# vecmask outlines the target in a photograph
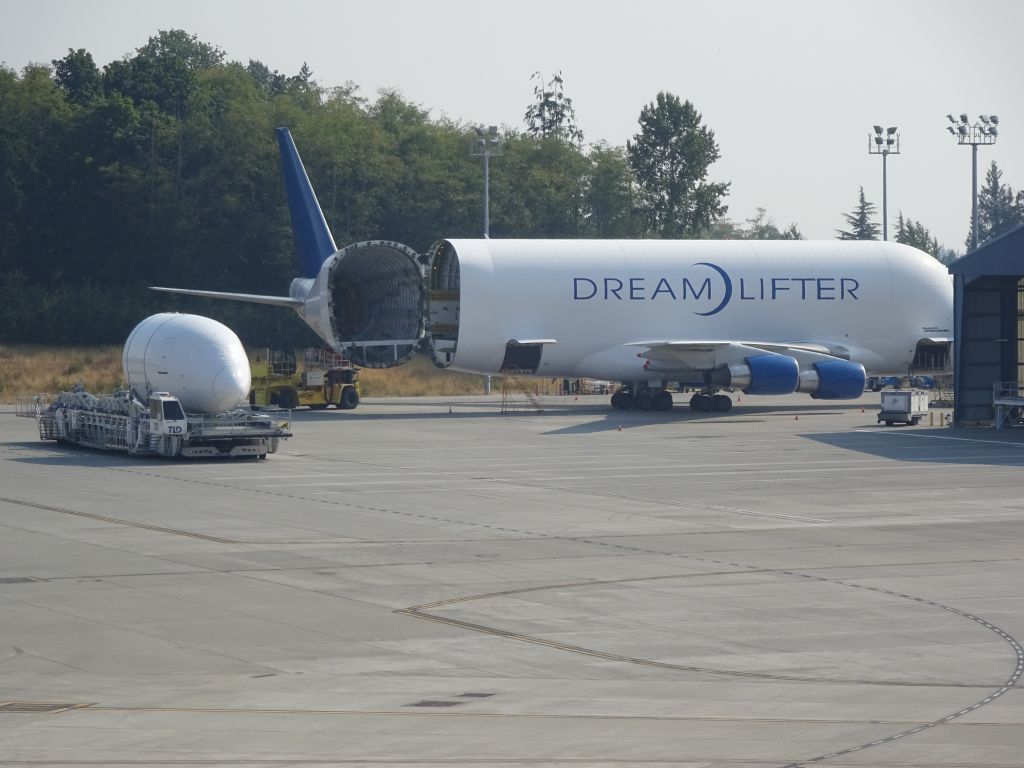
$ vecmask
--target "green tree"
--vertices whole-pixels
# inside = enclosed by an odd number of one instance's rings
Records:
[[[843,214],[849,228],[848,230],[836,230],[839,240],[879,240],[879,225],[871,220],[875,213],[875,205],[865,200],[863,187],[860,187],[858,204],[852,212]]]
[[[90,53],[84,49],[73,50],[69,48],[68,55],[61,59],[53,60],[54,72],[54,81],[65,93],[70,102],[80,105],[85,105],[102,93],[102,84],[100,72],[95,63]]]
[[[469,156],[469,128],[448,121],[432,122],[427,109],[406,100],[395,90],[382,90],[367,112],[372,125],[378,129],[383,142],[386,160],[380,167],[387,192],[380,200],[378,225],[380,237],[399,240],[424,251],[435,241],[444,236],[480,236],[482,194],[482,169],[478,160]]]
[[[491,164],[491,236],[496,237],[554,238],[580,237],[583,231],[585,181],[588,168],[587,159],[576,146],[554,137],[536,140],[526,134],[506,137],[503,156]]]
[[[992,161],[986,174],[985,182],[978,194],[978,241],[979,245],[1024,223],[1024,192],[1015,192],[1012,187],[1001,183],[1003,172],[998,167],[995,161]],[[973,221],[964,244],[969,251],[973,245]]]
[[[758,240],[800,240],[804,239],[796,224],[792,222],[785,230],[780,230],[776,225],[773,219],[768,216],[765,208],[758,207],[755,216],[746,220],[748,237],[745,239]]]
[[[276,70],[272,71],[260,61],[250,59],[245,69],[258,87],[268,96],[272,97],[281,95],[287,91],[288,83],[288,78]]]
[[[898,215],[895,240],[899,243],[906,244],[930,254],[937,259],[942,260],[943,249],[934,235],[920,222],[904,218],[901,210]]]
[[[143,46],[137,49],[134,56],[109,63],[104,69],[103,82],[106,92],[118,92],[130,98],[137,104],[147,101],[154,103],[165,113],[181,118],[184,105],[195,86],[197,72],[218,66],[222,63],[225,54],[222,50],[201,41],[183,30],[160,31]]]
[[[781,240],[800,240],[805,239],[795,223],[791,223],[786,229],[780,230],[764,208],[758,206],[755,216],[745,220],[745,225],[741,225],[728,219],[721,219],[713,223],[704,235],[709,239]]]
[[[639,117],[640,130],[627,145],[629,160],[639,186],[641,208],[647,219],[650,232],[660,238],[696,237],[727,212],[727,206],[722,204],[722,198],[728,193],[729,183],[718,183],[707,181],[708,168],[720,155],[713,131],[701,123],[702,118],[690,101],[681,102],[673,93],[660,92],[654,101],[643,108]]]
[[[524,117],[528,133],[535,138],[557,138],[581,146],[583,141],[583,133],[576,123],[576,117],[572,99],[564,95],[564,82],[560,71],[545,85],[542,74],[538,71],[531,77],[535,81],[534,90],[534,102],[527,108]]]
[[[584,234],[591,237],[606,238],[633,238],[642,236],[644,227],[637,209],[636,183],[624,148],[611,146],[604,142],[600,142],[592,147],[587,157],[589,168],[584,194]]]
[[[66,264],[75,258],[63,236],[62,221],[67,211],[67,202],[63,197],[69,170],[64,159],[70,150],[69,125],[73,109],[52,79],[52,69],[42,65],[28,65],[19,77],[10,70],[0,68],[0,272],[22,272],[31,277],[59,278]]]

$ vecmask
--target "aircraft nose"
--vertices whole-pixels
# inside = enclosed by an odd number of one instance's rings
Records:
[[[251,385],[251,378],[248,365],[230,365],[223,368],[214,379],[212,389],[213,397],[218,406],[213,410],[220,411],[230,408],[247,399]]]

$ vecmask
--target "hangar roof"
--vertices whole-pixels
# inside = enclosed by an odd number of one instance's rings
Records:
[[[967,282],[983,276],[1024,276],[1024,225],[1021,225],[987,242],[976,250],[951,263],[948,268],[951,274],[964,276]]]

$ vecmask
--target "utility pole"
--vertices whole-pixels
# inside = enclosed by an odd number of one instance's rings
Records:
[[[497,126],[490,126],[486,132],[482,127],[475,127],[476,138],[471,146],[471,156],[482,156],[484,164],[484,221],[483,234],[484,238],[489,238],[489,161],[491,156],[501,156],[503,139],[499,136]]]

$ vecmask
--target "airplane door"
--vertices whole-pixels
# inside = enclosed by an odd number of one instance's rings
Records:
[[[522,344],[511,340],[506,346],[506,352],[500,369],[501,373],[518,374],[534,374],[539,370],[544,344]]]

